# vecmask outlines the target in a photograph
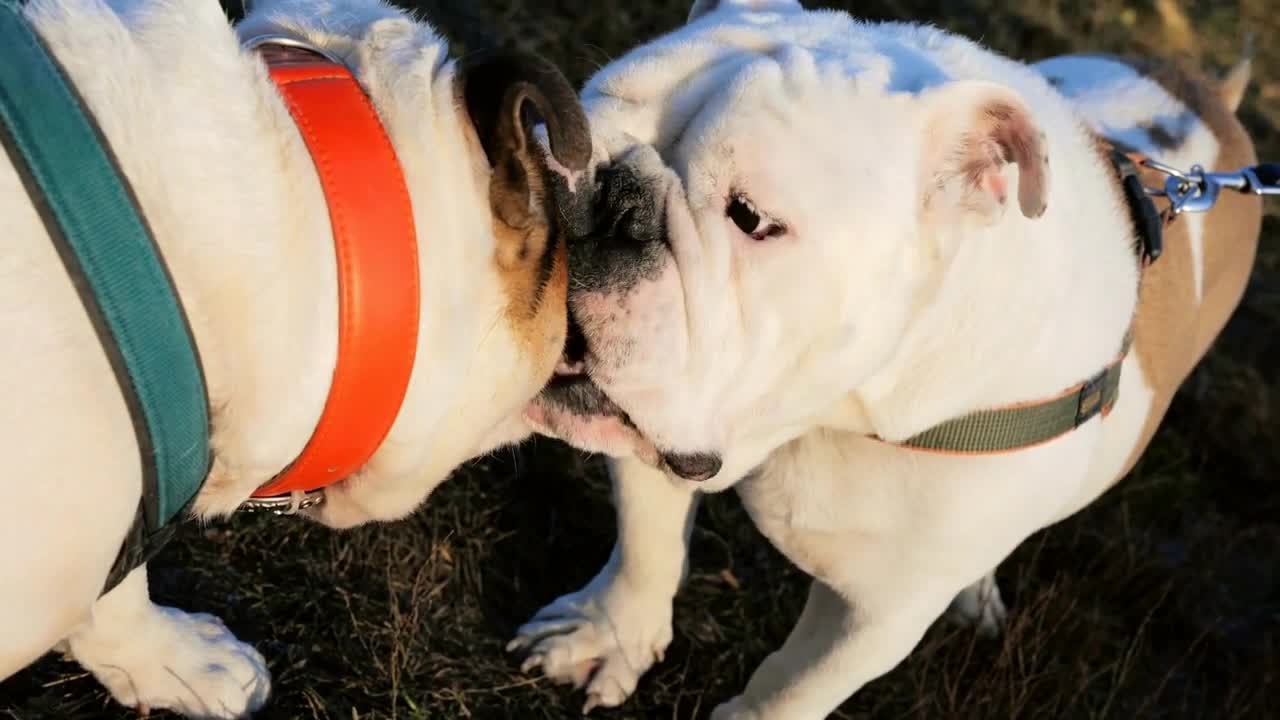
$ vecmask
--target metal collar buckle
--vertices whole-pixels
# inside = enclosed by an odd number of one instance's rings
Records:
[[[312,52],[337,65],[346,65],[340,57],[329,51],[300,38],[278,33],[265,33],[248,38],[242,42],[242,48],[246,50],[253,50],[264,45],[275,45],[300,49]]]
[[[250,497],[242,503],[239,509],[245,512],[269,512],[278,516],[293,515],[323,503],[325,498],[323,490],[306,491],[298,490],[285,495],[280,495],[268,497]]]
[[[1094,417],[1102,411],[1105,384],[1107,377],[1107,372],[1103,371],[1084,383],[1077,395],[1079,399],[1074,426],[1078,427]]]

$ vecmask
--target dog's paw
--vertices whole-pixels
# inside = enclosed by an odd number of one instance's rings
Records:
[[[561,597],[537,613],[533,619],[519,628],[516,636],[507,646],[507,651],[525,653],[522,672],[540,668],[544,675],[555,682],[585,689],[587,697],[583,710],[584,715],[596,707],[617,707],[630,696],[644,672],[661,659],[672,639],[672,613],[670,600],[636,591],[623,592],[616,582],[594,582],[582,591]]]
[[[947,613],[948,618],[959,624],[975,627],[978,633],[985,637],[997,637],[1002,631],[1005,625],[1008,613],[993,574],[988,574],[978,581],[962,590],[951,603]]]
[[[710,720],[760,720],[761,716],[745,700],[741,695],[717,706],[710,715]]]
[[[74,643],[72,649],[79,663],[93,673],[120,703],[145,712],[166,708],[191,718],[215,718],[220,720],[246,717],[264,704],[270,692],[270,676],[263,657],[252,647],[237,640],[219,618],[206,614],[188,614],[172,608],[151,606],[154,613],[126,642],[95,642],[93,637]]]

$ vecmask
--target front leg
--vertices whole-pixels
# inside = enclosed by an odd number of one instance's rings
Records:
[[[541,666],[543,673],[555,682],[586,686],[587,698],[584,713],[595,707],[613,707],[622,703],[634,690],[641,675],[663,655],[672,638],[672,601],[686,570],[687,546],[696,508],[697,494],[688,484],[672,482],[662,473],[630,457],[609,463],[619,530],[617,540],[607,564],[585,588],[555,600],[519,629],[507,650],[527,652],[523,670]]]
[[[860,593],[856,602],[819,580],[814,580],[802,615],[782,647],[767,657],[752,675],[743,694],[714,709],[711,720],[822,720],[866,683],[890,670],[905,658],[949,602],[951,592],[893,592],[889,583],[869,594]]]
[[[220,619],[211,615],[186,612],[153,604],[149,598],[145,565],[132,571],[126,579],[95,603],[90,621],[67,637],[66,650],[107,688],[118,702],[145,712],[151,709],[170,709],[187,717],[228,719],[248,717],[265,703],[270,690],[270,677],[263,657],[252,647],[237,640]]]

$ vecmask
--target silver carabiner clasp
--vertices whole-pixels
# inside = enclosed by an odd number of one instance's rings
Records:
[[[1166,179],[1164,192],[1170,203],[1169,211],[1173,217],[1185,212],[1205,212],[1212,208],[1219,196],[1223,186],[1231,187],[1242,181],[1238,173],[1207,173],[1198,165],[1192,167],[1190,171],[1181,177],[1171,176]]]
[[[1232,172],[1207,172],[1198,165],[1185,172],[1151,159],[1144,159],[1143,165],[1161,172],[1167,176],[1162,188],[1146,188],[1149,195],[1166,197],[1170,204],[1168,211],[1171,218],[1185,212],[1205,212],[1212,208],[1224,188],[1247,194],[1262,195],[1280,195],[1280,164],[1264,163]]]

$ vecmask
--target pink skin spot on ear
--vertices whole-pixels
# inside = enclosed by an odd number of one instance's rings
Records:
[[[1006,179],[1003,175],[999,174],[998,169],[990,169],[984,175],[984,184],[986,192],[994,198],[998,204],[1003,205],[1005,204],[1008,192],[1008,184]]]
[[[544,156],[548,169],[564,178],[568,191],[575,194],[577,190],[578,181],[584,173],[584,171],[575,171],[568,168],[559,162],[552,154],[549,150],[544,149]]]
[[[1019,202],[1024,215],[1030,218],[1038,217],[1044,214],[1047,190],[1048,160],[1043,145],[1043,135],[1027,112],[1002,102],[998,102],[987,109],[988,118],[994,125],[993,136],[1002,148],[1005,161],[1012,161],[1018,165],[1020,178]]]

